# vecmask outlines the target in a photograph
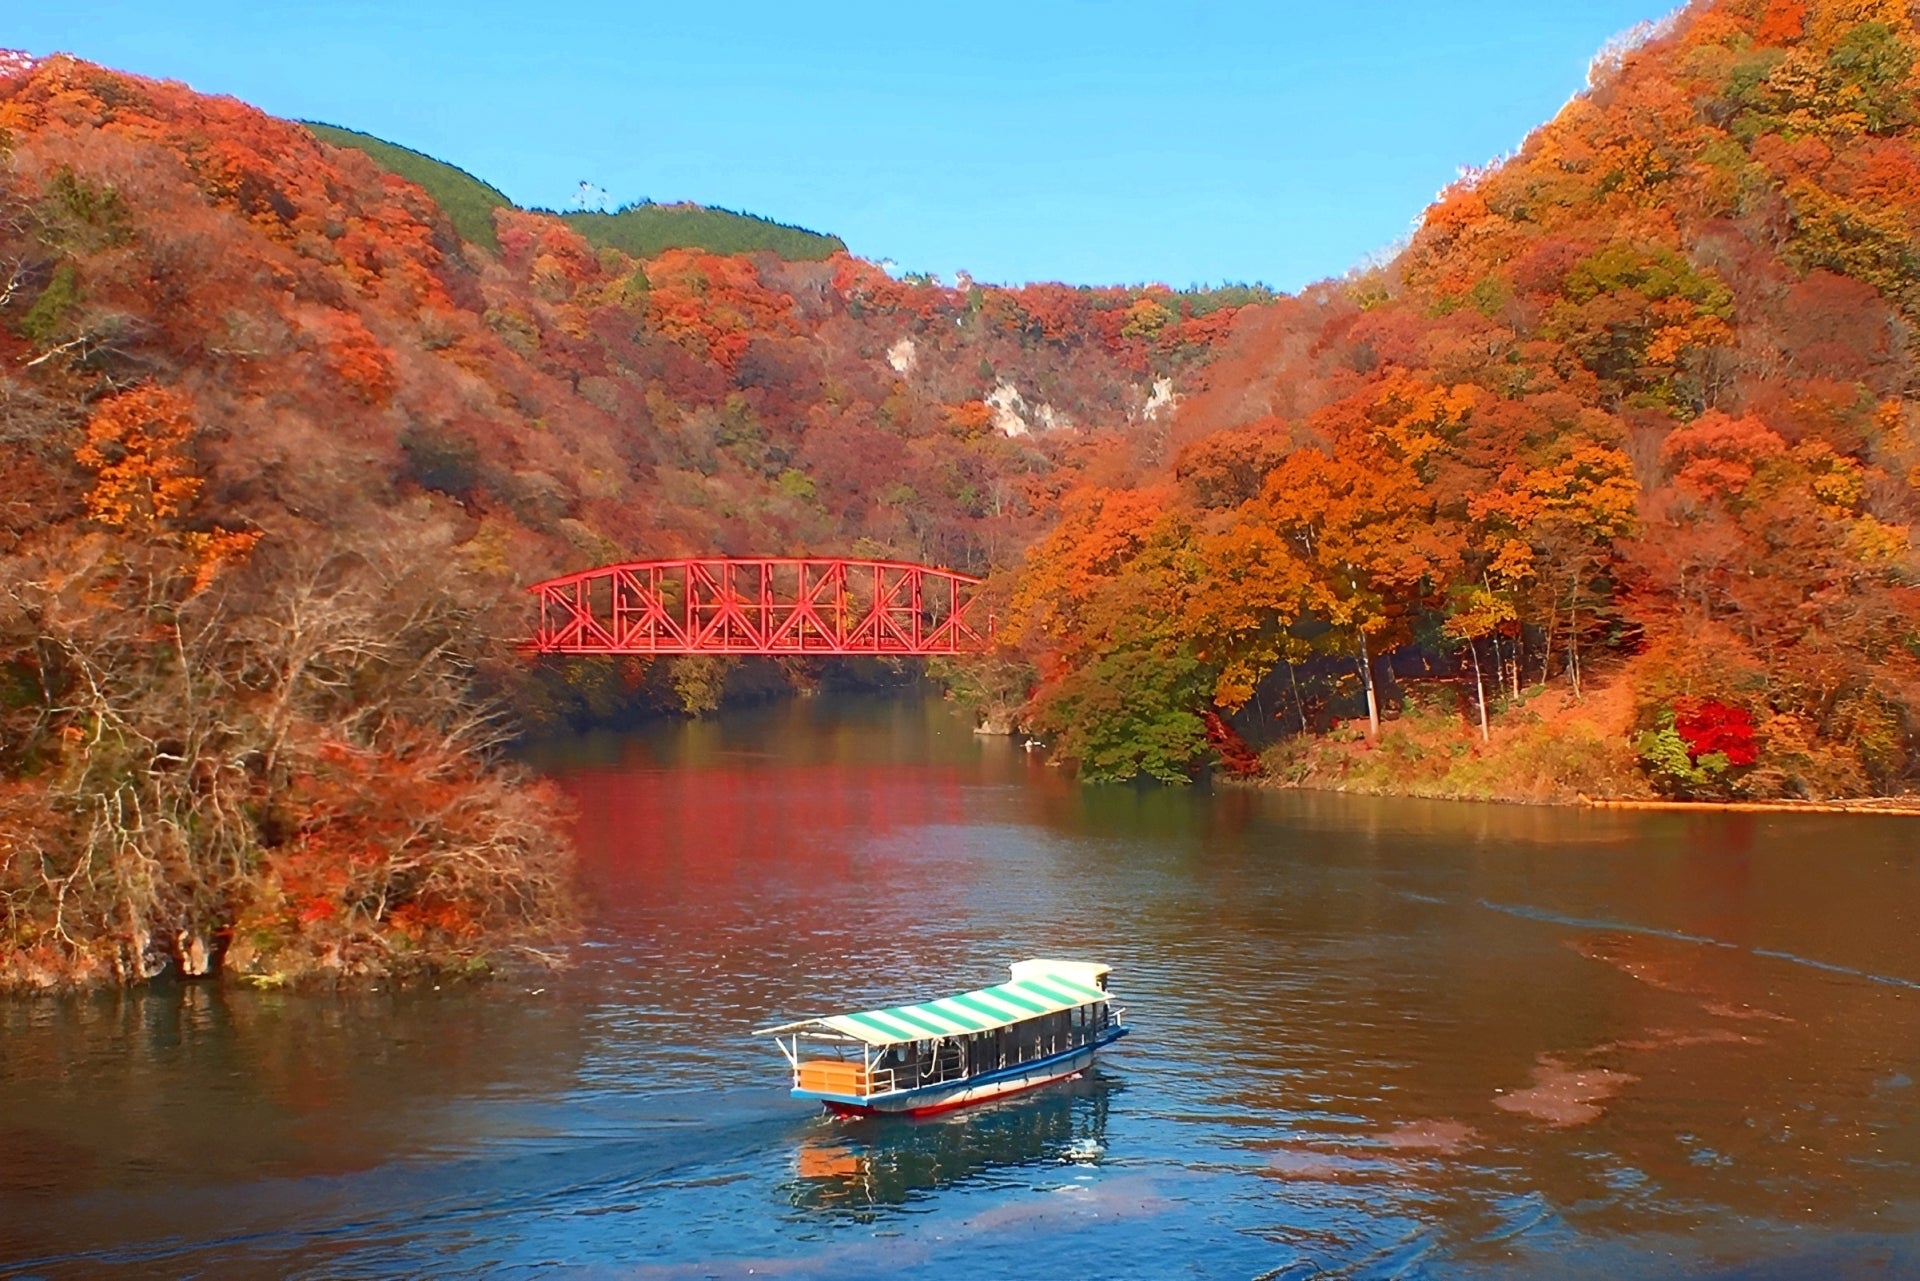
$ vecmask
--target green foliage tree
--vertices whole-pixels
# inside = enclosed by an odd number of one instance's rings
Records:
[[[1078,763],[1081,777],[1090,782],[1124,782],[1144,778],[1172,784],[1184,784],[1209,752],[1204,719],[1193,709],[1204,706],[1210,694],[1211,675],[1185,645],[1170,636],[1156,636],[1144,631],[1126,638],[1086,666],[1073,671],[1043,694],[1033,712],[1033,726],[1051,737],[1058,752]]]
[[[19,321],[18,328],[21,335],[37,345],[46,345],[57,341],[64,331],[67,317],[79,299],[80,293],[77,274],[72,262],[62,261],[55,268],[46,286]]]
[[[738,660],[729,657],[697,654],[677,657],[670,660],[668,666],[668,679],[684,714],[699,718],[718,710],[721,704],[728,676],[738,664]]]

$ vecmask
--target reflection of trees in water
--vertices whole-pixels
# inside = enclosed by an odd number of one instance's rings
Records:
[[[512,1086],[538,1094],[558,1094],[577,1078],[584,1040],[581,1007],[560,1002],[531,1002],[507,986],[440,992],[260,993],[203,984],[156,983],[143,988],[42,1002],[0,1002],[0,1228],[10,1216],[6,1188],[30,1184],[41,1197],[80,1195],[108,1183],[134,1189],[217,1183],[266,1171],[289,1176],[330,1175],[367,1168],[406,1151],[461,1146],[483,1136],[484,1114],[447,1107]],[[53,1172],[42,1153],[67,1152]]]
[[[1097,1074],[1012,1099],[931,1118],[877,1118],[823,1122],[795,1151],[795,1176],[781,1187],[796,1209],[863,1214],[881,1207],[901,1205],[918,1196],[982,1174],[1043,1162],[1093,1161],[1104,1151],[1110,1095],[1120,1087]]]

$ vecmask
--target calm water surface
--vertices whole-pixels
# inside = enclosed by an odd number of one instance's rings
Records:
[[[1155,1277],[1920,1277],[1920,819],[1605,814],[1304,795],[1079,789],[1006,741],[981,741],[938,702],[820,700],[553,750],[541,761],[578,800],[592,925],[569,973],[466,991],[307,997],[194,989],[0,1005],[0,1275],[395,1276],[399,1275]],[[776,1020],[999,982],[1010,959],[1048,954],[1105,959],[1136,1029],[1090,1080],[929,1122],[834,1122],[785,1096],[780,1058],[748,1030]]]

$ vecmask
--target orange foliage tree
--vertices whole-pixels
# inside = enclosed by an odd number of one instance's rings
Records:
[[[191,404],[182,392],[148,384],[103,399],[87,422],[85,443],[76,450],[75,460],[97,474],[85,500],[89,517],[108,528],[142,538],[178,542],[192,557],[192,591],[206,590],[222,567],[244,561],[261,537],[260,531],[222,528],[182,531],[175,528],[205,484],[195,470],[190,448],[194,432]]]
[[[791,331],[792,298],[765,286],[751,261],[692,250],[669,250],[646,265],[649,288],[646,305],[649,324],[660,334],[729,370],[735,369],[755,334],[776,335]]]
[[[146,535],[183,514],[204,483],[194,472],[189,446],[194,432],[190,402],[178,391],[149,384],[101,400],[86,426],[86,441],[75,453],[76,461],[95,472],[95,484],[86,497],[87,515],[110,528]]]

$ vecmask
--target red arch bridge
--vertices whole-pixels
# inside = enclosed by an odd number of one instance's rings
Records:
[[[729,558],[707,557],[642,561],[601,567],[542,582],[527,589],[539,598],[539,623],[529,648],[541,654],[687,655],[944,655],[985,651],[992,639],[993,624],[979,600],[980,579],[947,570],[903,562],[836,558]]]

